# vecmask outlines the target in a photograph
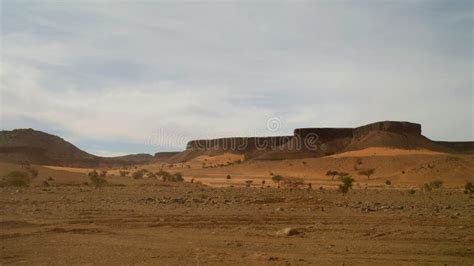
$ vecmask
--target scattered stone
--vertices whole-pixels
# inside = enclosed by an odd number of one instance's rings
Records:
[[[292,228],[288,227],[278,231],[276,234],[278,235],[276,236],[291,236],[296,235],[301,233],[301,232],[294,228]]]

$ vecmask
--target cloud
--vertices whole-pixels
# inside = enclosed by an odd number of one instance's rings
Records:
[[[458,140],[472,140],[474,136],[473,111],[472,3],[459,1],[449,6],[437,1],[420,1],[415,3],[333,2],[212,3],[192,2],[140,2],[136,4],[101,1],[69,3],[47,2],[43,3],[9,2],[3,4],[1,32],[1,128],[30,127],[31,121],[42,130],[60,132],[94,150],[108,151],[96,146],[98,141],[114,141],[118,146],[107,144],[110,153],[136,151],[124,143],[142,145],[155,144],[150,149],[182,149],[186,141],[193,138],[251,135],[291,134],[294,127],[329,126],[354,126],[380,120],[406,120],[423,123],[424,135],[437,139]],[[266,131],[266,120],[278,116],[282,122],[282,128],[277,132]]]

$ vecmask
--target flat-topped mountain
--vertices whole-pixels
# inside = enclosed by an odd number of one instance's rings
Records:
[[[382,121],[354,128],[299,128],[294,130],[293,136],[256,137],[244,138],[226,138],[203,140],[195,140],[188,142],[186,150],[179,154],[173,156],[168,160],[175,163],[189,160],[198,156],[205,155],[213,156],[228,152],[242,154],[248,159],[274,160],[319,157],[350,151],[374,147],[383,147],[403,149],[422,149],[450,153],[474,153],[474,142],[450,142],[432,141],[421,134],[422,130],[421,125],[416,123],[395,121]]]
[[[420,124],[394,121],[382,121],[354,128],[296,128],[292,136],[252,137],[237,137],[189,141],[185,150],[181,152],[158,152],[154,156],[147,154],[138,154],[115,157],[100,157],[86,152],[57,136],[31,129],[17,129],[10,131],[0,131],[0,161],[9,162],[20,162],[25,161],[36,164],[66,166],[88,167],[107,166],[118,166],[147,163],[153,161],[172,162],[185,162],[202,155],[215,156],[230,153],[243,155],[246,160],[252,159],[259,160],[274,160],[321,157],[344,152],[366,149],[372,147],[381,147],[412,150],[417,150],[421,149],[449,153],[459,153],[474,154],[474,141],[456,142],[433,141],[422,135],[422,129]]]
[[[138,154],[115,157],[101,157],[90,154],[78,148],[72,144],[57,136],[31,129],[16,129],[11,131],[0,131],[0,161],[13,162],[27,162],[36,164],[49,165],[89,167],[123,165],[142,163],[150,161],[154,156],[147,154]]]

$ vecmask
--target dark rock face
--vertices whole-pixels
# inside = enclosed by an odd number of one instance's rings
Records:
[[[353,129],[353,134],[355,137],[364,135],[372,131],[385,131],[402,134],[421,135],[421,124],[406,122],[382,121],[384,122],[378,122],[359,127]]]
[[[200,151],[213,150],[239,151],[260,150],[274,150],[294,139],[298,141],[304,141],[308,138],[321,142],[331,141],[336,139],[349,138],[365,135],[372,131],[384,131],[407,134],[417,135],[421,135],[421,125],[415,123],[391,121],[386,121],[382,122],[378,122],[355,128],[299,128],[294,130],[294,136],[278,136],[274,137],[224,138],[205,140],[194,140],[187,143],[187,150],[196,150]]]
[[[300,128],[294,130],[294,136],[302,139],[308,137],[308,136],[313,134],[318,136],[318,139],[322,141],[327,140],[338,138],[351,138],[353,135],[353,129],[351,128]]]
[[[351,150],[363,149],[369,147],[388,147],[406,149],[415,149],[420,148],[445,152],[461,152],[465,153],[474,152],[474,142],[434,142],[421,135],[421,124],[397,121],[382,121],[354,128],[302,128],[294,129],[294,136],[266,137],[242,138],[228,138],[190,141],[187,146],[186,159],[190,159],[198,151],[200,155],[216,155],[225,151],[244,154],[247,159],[281,159],[315,157],[319,157]]]
[[[187,147],[188,150],[202,151],[211,150],[221,150],[226,151],[245,152],[255,150],[269,150],[274,149],[286,143],[291,140],[294,136],[279,136],[275,137],[244,137],[228,138],[224,138],[205,140],[195,140],[188,142]]]

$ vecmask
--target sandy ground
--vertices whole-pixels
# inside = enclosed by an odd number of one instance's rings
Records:
[[[463,193],[462,188],[466,181],[474,181],[474,155],[435,154],[417,151],[369,150],[349,153],[341,156],[296,160],[239,162],[240,156],[202,157],[184,164],[158,164],[131,166],[130,172],[142,169],[157,171],[162,167],[169,172],[182,172],[187,182],[177,183],[151,179],[134,180],[129,176],[119,177],[119,169],[109,169],[107,179],[110,185],[99,190],[89,186],[86,173],[93,169],[34,166],[40,173],[27,188],[0,187],[0,264],[71,264],[236,265],[300,265],[315,264],[374,265],[397,264],[472,265],[474,261],[474,198]],[[303,178],[306,183],[312,183],[312,189],[277,189],[271,178],[271,174]],[[356,180],[353,190],[344,196],[336,190],[341,181],[324,175],[329,170],[349,172]],[[436,179],[444,181],[443,187],[429,192],[420,190],[421,185]],[[0,163],[0,175],[20,169],[19,165]],[[359,169],[376,168],[376,173],[369,179],[357,174]],[[280,236],[276,233],[285,228],[293,228],[298,232],[291,236]],[[245,180],[253,180],[252,187],[245,187]],[[267,181],[262,189],[261,180]],[[49,186],[44,186],[43,181],[48,181]],[[392,185],[384,185],[388,179]]]
[[[125,184],[96,189],[86,186],[61,186],[18,188],[1,188],[0,193],[0,231],[1,245],[0,264],[142,264],[175,265],[201,264],[222,265],[230,264],[273,265],[342,264],[346,265],[425,264],[471,265],[474,261],[474,200],[460,191],[444,189],[427,193],[418,191],[414,194],[398,190],[353,190],[345,197],[333,190],[301,190],[242,188],[212,188],[190,183],[167,183],[149,180],[133,180]],[[278,236],[277,231],[288,227],[296,229],[298,234],[291,236]]]

